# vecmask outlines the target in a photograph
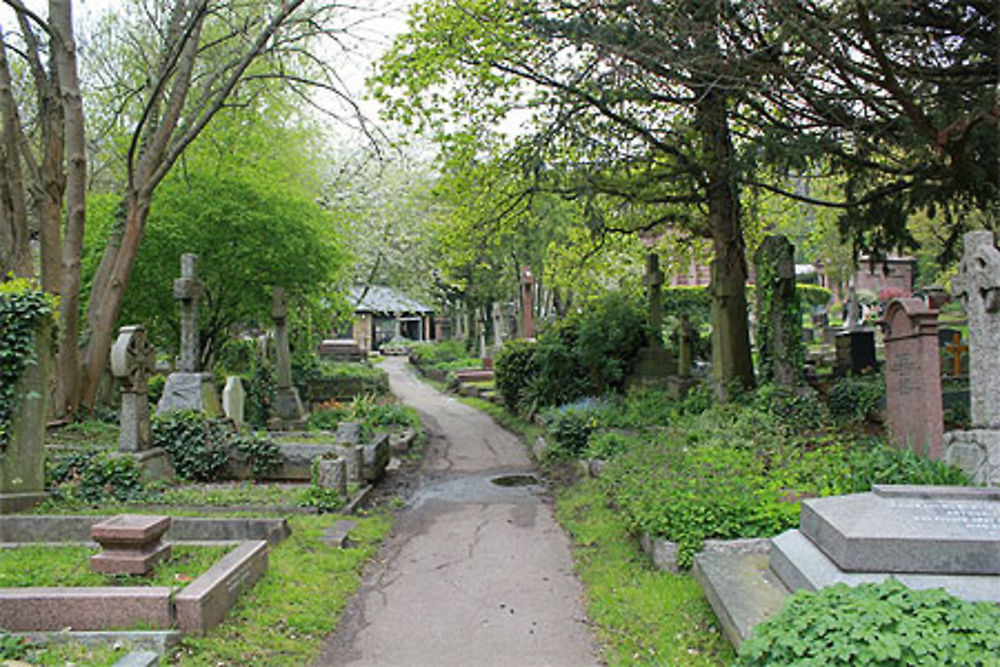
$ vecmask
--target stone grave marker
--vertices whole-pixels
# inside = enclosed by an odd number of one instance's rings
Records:
[[[35,361],[24,369],[17,383],[14,395],[19,398],[10,420],[6,447],[0,447],[0,513],[4,514],[20,512],[31,508],[49,499],[45,489],[45,447],[44,442],[51,380],[53,370],[54,328],[50,317],[38,325],[35,334]]]
[[[497,351],[501,347],[504,341],[504,330],[503,332],[504,321],[501,303],[495,302],[492,305],[491,315],[494,338],[494,345]]]
[[[94,523],[91,529],[91,538],[100,544],[104,550],[91,558],[91,566],[94,571],[110,574],[123,574],[144,575],[150,573],[157,562],[169,558],[171,551],[171,545],[160,541],[171,525],[171,517],[122,514]]]
[[[181,256],[181,277],[173,282],[173,292],[180,305],[181,317],[181,340],[179,370],[168,376],[162,396],[157,407],[157,415],[179,410],[195,410],[214,417],[221,414],[218,396],[211,373],[201,373],[200,368],[200,347],[198,329],[198,302],[203,293],[203,284],[197,277],[198,255],[188,253]]]
[[[796,386],[802,379],[804,352],[802,342],[801,308],[795,284],[794,257],[794,247],[784,236],[772,235],[764,238],[755,255],[757,283],[757,307],[758,347],[761,364],[762,381],[773,380],[776,384],[784,386]]]
[[[1000,491],[991,488],[935,486],[875,485],[871,492],[803,500],[800,529],[787,531],[769,541],[769,553],[762,555],[704,551],[695,557],[694,572],[731,641],[737,645],[751,633],[754,625],[779,611],[783,599],[790,593],[803,589],[813,591],[841,582],[851,586],[894,578],[912,589],[940,589],[965,600],[1000,603]]]
[[[886,399],[891,443],[898,448],[910,450],[933,459],[940,459],[942,455],[943,415],[937,324],[938,311],[929,309],[922,299],[893,299],[887,306],[883,322],[886,351]]]
[[[226,382],[222,395],[223,411],[238,429],[245,425],[245,407],[246,393],[241,378],[237,376],[228,376]]]
[[[663,345],[662,329],[661,287],[665,278],[659,267],[659,256],[654,252],[648,252],[645,272],[643,282],[647,289],[648,319],[653,337],[649,344],[639,349],[636,359],[633,380],[638,384],[659,384],[676,373],[676,365],[672,356]]]
[[[316,463],[316,484],[321,488],[333,489],[342,497],[347,497],[347,487],[348,479],[346,463],[344,457],[320,457]]]
[[[155,352],[147,339],[144,326],[139,325],[123,326],[110,352],[111,371],[120,381],[121,397],[119,449],[124,452],[133,452],[145,450],[149,447],[150,433],[150,418],[147,394],[148,382],[155,366]]]
[[[286,425],[300,424],[304,417],[304,409],[296,387],[292,384],[291,367],[291,354],[289,342],[287,323],[288,308],[286,295],[284,289],[275,286],[272,295],[272,316],[275,327],[276,382],[277,386],[275,397],[274,411],[277,418]]]
[[[959,276],[952,281],[955,294],[961,300],[968,318],[969,332],[969,365],[971,429],[964,431],[952,431],[945,434],[945,460],[961,467],[978,483],[993,485],[1000,483],[1000,252],[996,248],[993,233],[989,231],[968,232],[964,238],[964,249]]]
[[[522,337],[526,339],[530,339],[534,338],[533,309],[533,296],[534,278],[530,267],[523,267],[521,271],[522,313]]]

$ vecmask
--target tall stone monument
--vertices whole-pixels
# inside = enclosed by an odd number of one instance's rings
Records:
[[[945,434],[945,459],[964,469],[979,483],[994,485],[1000,484],[1000,253],[995,244],[993,233],[989,231],[968,232],[964,238],[964,249],[959,276],[953,280],[953,291],[962,302],[969,321],[969,357],[971,429],[966,431],[955,431]]]
[[[144,327],[139,325],[121,327],[117,339],[111,348],[110,357],[112,374],[120,380],[122,404],[119,417],[120,423],[119,450],[126,452],[135,452],[148,449],[150,441],[150,419],[147,395],[148,381],[154,369],[155,361],[154,351],[147,339]]]
[[[647,255],[646,270],[642,280],[647,289],[648,319],[651,337],[648,344],[639,349],[636,360],[633,381],[642,385],[658,384],[664,381],[672,374],[676,372],[676,365],[672,357],[663,344],[662,335],[662,320],[661,287],[664,282],[664,276],[659,267],[659,256],[651,250]]]
[[[275,328],[275,341],[276,357],[275,362],[277,387],[275,396],[274,413],[283,426],[299,428],[304,417],[304,409],[297,388],[292,384],[291,367],[291,353],[287,325],[288,307],[286,294],[283,288],[275,287],[272,293],[272,316]]]
[[[35,333],[35,361],[24,369],[17,383],[15,394],[17,400],[8,429],[6,445],[0,441],[0,514],[20,512],[31,508],[45,501],[49,497],[45,490],[45,447],[44,443],[51,378],[53,370],[54,328],[50,317],[37,326]]]
[[[886,351],[886,394],[890,441],[895,447],[910,450],[933,459],[940,459],[942,454],[943,414],[940,369],[940,357],[937,333],[938,311],[929,308],[921,298],[893,299],[887,306],[883,322]]]
[[[200,349],[198,327],[198,302],[203,293],[203,284],[197,277],[198,255],[189,253],[181,256],[181,277],[173,282],[173,292],[180,305],[181,317],[181,340],[179,370],[168,376],[161,399],[157,407],[157,414],[180,410],[197,410],[214,417],[221,414],[219,401],[211,373],[200,373]]]
[[[795,283],[794,256],[794,247],[785,236],[771,235],[763,239],[755,254],[757,302],[757,344],[759,353],[762,382],[772,381],[781,386],[790,387],[798,385],[803,378],[804,351],[802,343],[802,314]]]
[[[522,337],[526,339],[530,339],[534,338],[534,329],[533,318],[534,314],[533,297],[534,277],[530,267],[522,267],[521,272],[521,285],[522,297],[521,301],[522,309]]]

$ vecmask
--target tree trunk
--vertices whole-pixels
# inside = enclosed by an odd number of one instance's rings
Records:
[[[129,196],[127,204],[128,215],[120,232],[116,232],[117,240],[110,241],[101,262],[101,268],[107,267],[106,272],[107,278],[102,285],[95,284],[90,296],[87,317],[90,335],[81,360],[81,372],[79,390],[79,405],[93,406],[111,345],[115,327],[122,305],[125,292],[145,229],[151,198],[148,194],[142,197],[133,194]]]
[[[748,389],[754,387],[754,375],[749,337],[746,292],[747,271],[738,197],[736,193],[732,143],[728,123],[727,101],[723,90],[710,85],[701,92],[696,110],[696,121],[701,137],[705,157],[708,212],[708,222],[713,244],[710,289],[712,328],[712,365],[714,389],[719,400],[727,401],[730,387],[734,381]]]
[[[54,409],[57,417],[71,416],[77,407],[77,385],[79,377],[78,331],[79,327],[80,265],[85,225],[87,158],[83,107],[78,78],[75,45],[72,29],[71,0],[50,0],[50,21],[59,38],[53,42],[54,59],[58,76],[59,96],[62,104],[65,130],[66,176],[66,224],[61,256],[60,305],[60,343],[56,361],[57,377]]]
[[[0,279],[10,271],[17,277],[29,277],[35,274],[30,247],[30,235],[27,222],[27,208],[22,168],[18,143],[21,136],[19,116],[13,94],[9,65],[6,55],[6,45],[2,32],[0,32],[0,121],[2,125],[2,164],[0,168],[0,247]]]

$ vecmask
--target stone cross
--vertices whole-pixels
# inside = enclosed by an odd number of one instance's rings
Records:
[[[921,298],[893,299],[887,306],[883,321],[886,356],[886,401],[891,443],[898,448],[910,450],[933,459],[940,459],[942,454],[943,418],[939,348],[937,337],[938,311],[929,308]]]
[[[494,337],[494,345],[498,348],[503,344],[503,334],[502,330],[503,324],[503,315],[501,303],[494,302],[492,305],[492,321]]]
[[[523,338],[530,339],[534,337],[533,314],[533,294],[534,278],[530,267],[523,267],[521,271],[522,304],[523,326]]]
[[[853,286],[849,288],[849,294],[847,304],[847,309],[845,325],[847,329],[852,330],[862,327],[862,314],[861,305],[858,299],[855,288]]]
[[[272,293],[272,316],[275,327],[275,336],[277,388],[287,388],[292,386],[291,371],[291,358],[287,324],[288,307],[286,294],[283,288],[275,287]]]
[[[953,280],[953,291],[962,301],[969,320],[969,367],[971,398],[971,420],[974,427],[1000,428],[1000,252],[996,248],[993,233],[989,231],[968,232],[964,238],[964,252],[960,265],[960,275]]]
[[[292,385],[291,366],[291,356],[287,323],[288,308],[286,295],[284,289],[275,286],[272,293],[272,316],[275,326],[275,341],[276,357],[275,364],[277,377],[275,381],[277,385],[273,407],[277,418],[286,425],[299,422],[304,417],[304,409],[296,387]]]
[[[968,352],[969,346],[962,344],[962,336],[960,332],[954,332],[952,341],[944,347],[952,356],[952,376],[957,377],[962,374],[962,357],[964,353]]]
[[[679,376],[686,378],[691,376],[693,364],[693,347],[694,333],[690,323],[686,314],[680,314],[679,339],[678,366],[678,372]]]
[[[802,342],[801,309],[795,285],[794,258],[794,247],[785,236],[771,235],[764,238],[754,256],[757,280],[757,325],[759,334],[757,344],[761,361],[762,381],[773,380],[777,385],[794,386],[801,380],[804,357]]]
[[[654,252],[649,252],[647,256],[646,271],[643,277],[643,283],[647,288],[649,311],[649,321],[655,344],[662,345],[662,320],[661,287],[664,282],[664,274],[660,271],[658,255]]]
[[[121,380],[121,399],[119,449],[128,452],[136,452],[148,449],[150,438],[150,419],[147,395],[148,381],[155,367],[155,353],[147,339],[144,327],[139,324],[121,328],[117,339],[111,348],[110,357],[112,373]]]
[[[198,302],[203,293],[203,284],[197,277],[198,254],[186,253],[181,256],[181,277],[173,281],[173,296],[180,302],[181,320],[180,372],[198,372],[200,368],[200,351],[198,321]]]

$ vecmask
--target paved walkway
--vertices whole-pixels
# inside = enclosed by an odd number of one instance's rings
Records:
[[[601,664],[588,629],[579,582],[573,577],[569,541],[554,519],[550,502],[533,487],[501,487],[490,482],[497,475],[533,473],[533,468],[522,443],[483,414],[427,386],[414,377],[402,358],[391,358],[385,361],[394,394],[420,412],[430,434],[428,449],[417,490],[400,517],[379,562],[347,610],[340,628],[330,639],[315,665],[436,666],[580,666]]]

